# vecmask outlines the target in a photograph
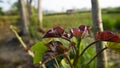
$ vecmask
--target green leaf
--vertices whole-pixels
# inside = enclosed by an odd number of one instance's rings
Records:
[[[63,67],[64,68],[70,68],[69,64],[66,63],[65,59],[62,59],[61,63]]]
[[[110,48],[110,49],[115,51],[119,53],[120,55],[120,43],[110,42],[108,42],[108,48]]]
[[[47,49],[46,45],[45,47],[46,43],[42,41],[43,42],[39,42],[32,46],[31,49],[32,50],[35,52],[34,59],[33,63],[34,61],[34,65],[35,64],[40,62],[41,61],[44,54]]]

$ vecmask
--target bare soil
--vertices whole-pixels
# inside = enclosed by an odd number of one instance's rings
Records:
[[[31,57],[25,52],[21,46],[21,45],[17,39],[16,39],[14,35],[9,28],[10,24],[6,25],[7,24],[4,24],[0,25],[0,68],[38,68],[38,65],[34,65],[33,62],[33,61],[32,57]],[[27,44],[30,45],[29,41],[28,40],[24,42]]]

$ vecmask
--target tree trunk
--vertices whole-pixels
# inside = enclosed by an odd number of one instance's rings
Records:
[[[28,17],[30,22],[31,22],[32,12],[32,4],[31,6],[32,0],[27,0],[28,13]]]
[[[92,16],[94,29],[94,33],[95,35],[97,31],[98,32],[101,31],[99,32],[103,31],[103,27],[101,15],[101,9],[100,9],[98,0],[91,0],[92,6]],[[105,51],[97,57],[97,68],[107,68],[107,62],[106,51]],[[105,42],[100,42],[96,44],[96,50],[97,54],[101,49],[103,49],[105,44],[103,43]]]
[[[43,16],[42,11],[41,0],[38,0],[38,17],[40,28],[43,28],[42,24]]]
[[[26,13],[24,0],[18,0],[20,7],[20,16],[22,27],[21,27],[23,35],[28,35],[29,34],[28,25],[28,21]]]
[[[42,8],[41,0],[38,0],[38,19],[40,30],[41,33],[45,33],[45,31],[43,29],[43,23],[42,25],[43,21],[43,17]]]

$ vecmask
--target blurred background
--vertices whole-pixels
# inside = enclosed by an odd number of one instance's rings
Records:
[[[49,29],[55,26],[61,26],[67,29],[75,27],[77,27],[82,24],[85,25],[90,25],[91,27],[93,26],[91,12],[91,0],[48,0],[0,0],[0,68],[38,68],[38,65],[34,65],[32,62],[33,60],[24,50],[20,45],[21,45],[13,33],[10,29],[10,25],[12,25],[16,26],[16,30],[18,33],[23,39],[26,44],[30,47],[35,43],[41,40],[42,37],[45,32]],[[99,2],[102,12],[102,19],[104,30],[109,30],[115,32],[120,32],[120,0],[99,0]],[[108,60],[110,67],[111,68],[119,68],[120,66],[120,57],[116,52],[109,50],[107,50]],[[93,33],[91,31],[91,37]],[[91,30],[93,31],[93,27]]]

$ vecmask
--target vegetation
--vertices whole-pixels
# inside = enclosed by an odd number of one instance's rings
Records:
[[[85,12],[79,12],[71,14],[61,13],[45,14],[44,13],[43,20],[43,25],[46,31],[55,26],[60,26],[64,27],[67,32],[69,32],[69,29],[72,28],[77,27],[81,25],[88,25],[93,26],[92,23],[91,12],[89,11]],[[120,27],[119,27],[120,22],[119,17],[120,17],[120,13],[111,13],[105,12],[108,10],[103,10],[103,15],[102,15],[104,27],[105,30],[118,31],[119,31]],[[17,14],[19,13],[15,13],[14,16],[7,16],[9,15],[0,16],[0,26],[8,25],[12,25],[10,24],[17,26],[18,30],[16,31],[19,32],[20,28],[19,29],[21,21],[19,23],[20,19],[18,15]],[[39,24],[38,22],[37,15],[32,15],[32,19],[30,24],[29,25],[29,29],[31,37],[32,37],[36,40],[42,40],[40,39],[44,36],[42,34],[38,32],[38,28],[39,28],[38,24]],[[92,55],[95,55],[94,51],[95,51],[94,45],[93,47],[90,47],[79,60],[78,63],[80,63],[80,66],[83,67],[88,61],[89,60],[94,56]],[[83,40],[80,47],[82,51],[90,42],[91,44],[91,41],[94,41],[92,37],[91,39],[91,35],[90,37],[83,39]],[[89,68],[95,68],[96,62],[95,60],[89,64]],[[60,59],[61,64],[59,64],[65,66],[65,68],[70,65],[66,64],[66,61],[64,60],[62,60]],[[63,40],[59,39],[53,39],[59,41],[66,45],[68,44],[68,41]],[[39,48],[43,48],[40,46],[37,45],[40,44],[44,45],[49,42],[38,42],[35,46],[38,46]],[[75,56],[73,56],[72,48],[70,51],[70,55],[69,55],[72,63],[73,60],[71,59]],[[76,38],[73,38],[72,41],[76,43],[78,43]],[[34,48],[30,48],[34,51],[35,50],[40,50],[35,48],[37,47],[33,47]],[[38,62],[39,60],[37,60],[36,57],[34,62]],[[59,62],[59,55],[57,59]],[[116,48],[113,48],[113,50],[116,50]],[[112,43],[111,45],[115,44],[116,43]],[[51,62],[54,62],[52,59]],[[91,30],[91,34],[92,36],[92,32]],[[48,39],[44,40],[46,41],[46,40],[48,41]],[[93,30],[93,28],[90,29]],[[41,57],[37,58],[39,59]],[[12,13],[14,13],[13,11]],[[50,39],[49,41],[51,41]]]
[[[120,18],[118,18],[115,23],[115,26],[114,24],[115,29],[119,31],[120,29]]]
[[[72,28],[70,29],[70,33],[66,32],[64,28],[59,26],[53,27],[52,29],[48,30],[46,34],[42,37],[45,38],[39,42],[38,42],[29,49],[24,43],[17,33],[13,27],[11,27],[12,30],[21,43],[23,47],[26,51],[30,55],[34,58],[34,62],[35,64],[38,63],[44,68],[43,64],[44,65],[48,68],[55,68],[53,67],[62,68],[60,67],[79,68],[77,67],[81,68],[85,67],[91,68],[95,68],[96,66],[95,67],[96,61],[95,63],[94,59],[101,54],[104,50],[109,49],[113,50],[119,53],[120,55],[120,37],[116,34],[109,31],[97,32],[95,35],[95,36],[97,39],[97,40],[93,42],[89,41],[91,42],[86,46],[85,46],[86,44],[82,41],[87,37],[90,30],[90,26],[81,25],[77,28]],[[93,44],[101,42],[101,41],[105,41],[109,44],[105,46],[106,47],[102,49],[94,56],[93,57],[95,50],[94,52],[94,48],[90,48]],[[48,40],[43,40],[46,38],[48,38]],[[93,60],[94,62],[91,64],[90,64]],[[32,52],[33,50],[34,52],[34,53]],[[114,46],[115,45],[117,46]]]

